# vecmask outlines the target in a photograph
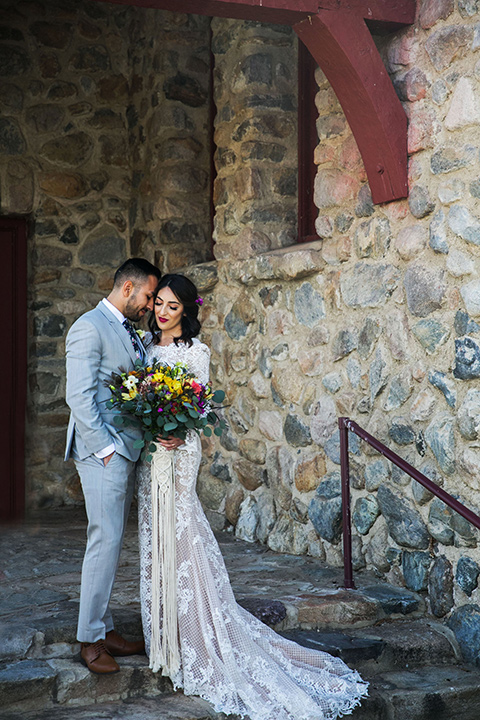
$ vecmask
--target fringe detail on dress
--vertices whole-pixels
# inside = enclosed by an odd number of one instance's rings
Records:
[[[180,656],[178,636],[177,597],[176,534],[174,464],[175,452],[167,450],[161,446],[157,446],[157,450],[153,454],[151,466],[152,482],[152,626],[150,661],[150,667],[155,673],[162,669],[162,675],[171,677],[180,669]],[[160,607],[163,611],[162,624],[160,628]],[[163,595],[160,600],[160,587]]]

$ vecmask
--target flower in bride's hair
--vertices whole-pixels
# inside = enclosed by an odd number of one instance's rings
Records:
[[[195,302],[200,306],[204,305],[203,304],[203,298],[202,298],[199,296],[196,300]]]

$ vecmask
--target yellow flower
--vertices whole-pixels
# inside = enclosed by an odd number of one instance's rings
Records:
[[[165,378],[165,385],[167,386],[171,393],[175,393],[176,395],[180,395],[183,389],[183,387],[182,383],[177,380],[173,380],[170,378]]]

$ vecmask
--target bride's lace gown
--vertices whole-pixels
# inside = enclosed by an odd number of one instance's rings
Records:
[[[332,720],[352,710],[367,693],[367,683],[339,659],[325,653],[305,648],[283,638],[262,623],[236,603],[221,553],[195,491],[196,482],[201,456],[201,445],[198,437],[194,432],[175,454],[178,626],[181,661],[180,670],[171,678],[175,687],[183,689],[185,694],[201,696],[212,704],[217,712],[236,714],[256,720]],[[151,497],[149,464],[141,463],[139,471],[139,536],[140,540],[142,616],[147,652],[150,648],[151,625]],[[191,349],[184,345],[150,346],[147,352],[150,360],[155,357],[169,365],[182,360],[202,382],[208,381],[210,350],[196,339]]]

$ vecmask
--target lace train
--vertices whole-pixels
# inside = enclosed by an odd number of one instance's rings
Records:
[[[222,556],[195,491],[196,481],[201,458],[201,445],[197,435],[191,432],[185,444],[175,452],[175,492],[176,514],[178,627],[181,662],[180,668],[171,678],[176,688],[182,688],[186,695],[198,695],[211,703],[217,712],[236,714],[256,720],[332,720],[352,710],[367,693],[367,683],[339,659],[324,653],[302,647],[279,636],[236,603]],[[147,652],[150,648],[151,628],[152,533],[150,465],[142,462],[139,467],[139,527],[141,574],[140,586],[143,623]],[[208,378],[209,349],[197,341],[190,349],[183,346],[153,347],[148,353],[170,364],[182,359],[203,382]]]

